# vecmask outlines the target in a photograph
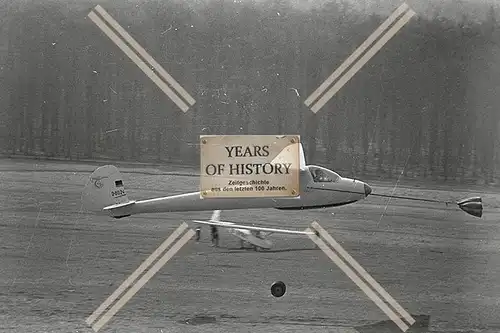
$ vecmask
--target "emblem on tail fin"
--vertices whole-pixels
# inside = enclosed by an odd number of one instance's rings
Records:
[[[90,179],[92,183],[93,182],[95,186],[95,187],[99,188],[99,189],[103,187],[104,185],[102,181],[105,178],[109,178],[105,176],[103,177],[92,177],[91,175]]]

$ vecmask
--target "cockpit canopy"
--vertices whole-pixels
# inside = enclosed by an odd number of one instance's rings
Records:
[[[311,165],[308,166],[308,167],[314,182],[337,182],[341,177],[336,173],[331,170],[322,167]]]

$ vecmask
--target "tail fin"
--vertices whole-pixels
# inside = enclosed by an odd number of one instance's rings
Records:
[[[92,173],[85,187],[82,198],[85,208],[92,211],[100,211],[111,206],[117,207],[126,206],[134,202],[129,200],[125,190],[122,175],[116,167],[111,165],[106,165],[98,168]]]
[[[220,222],[220,216],[221,210],[214,210],[212,216],[210,220],[212,222]]]
[[[299,156],[299,170],[302,171],[307,169],[304,151],[302,143],[298,143],[290,144],[290,146],[297,146],[298,144]],[[287,159],[284,159],[286,155],[284,155],[288,150],[286,146],[272,161],[271,163],[276,163],[285,161]]]
[[[299,169],[302,170],[306,170],[306,163],[304,151],[302,143],[300,143],[299,146]]]

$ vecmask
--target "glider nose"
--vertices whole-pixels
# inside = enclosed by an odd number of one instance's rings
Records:
[[[372,188],[368,185],[365,183],[364,185],[364,189],[365,197],[366,197],[372,193]]]

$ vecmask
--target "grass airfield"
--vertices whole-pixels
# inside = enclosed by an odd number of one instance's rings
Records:
[[[149,214],[117,220],[86,212],[81,205],[81,191],[95,165],[40,162],[2,159],[0,163],[0,285],[0,332],[94,332],[84,321],[182,222],[210,217],[211,212]],[[372,197],[345,207],[295,212],[272,210],[222,211],[222,219],[266,226],[304,229],[314,221],[319,222],[404,309],[413,315],[430,316],[429,328],[411,327],[407,332],[499,332],[500,325],[500,193],[469,192],[455,188],[431,190],[432,184],[422,184],[420,188],[376,182],[371,184],[375,193],[452,200],[478,195],[483,197],[485,208],[483,219],[477,219],[451,206]],[[320,250],[305,236],[271,235],[275,248],[265,252],[243,251],[239,249],[239,241],[221,230],[221,248],[211,248],[208,228],[203,228],[201,242],[189,241],[99,332],[385,332],[400,331],[378,307]],[[180,175],[174,171],[141,167],[121,168],[129,198],[142,199],[197,190],[198,178]],[[269,289],[275,279],[287,283],[287,295],[278,299],[271,296]]]

